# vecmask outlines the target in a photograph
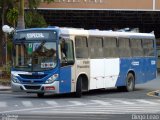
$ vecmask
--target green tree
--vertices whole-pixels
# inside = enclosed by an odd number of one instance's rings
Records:
[[[9,11],[7,13],[7,21],[13,26],[14,26],[15,29],[18,18],[18,9],[16,8],[11,8],[13,9],[9,9]]]
[[[42,0],[28,0],[28,4],[29,2],[28,6],[30,9],[37,8],[39,5],[41,1]]]
[[[24,0],[20,0],[19,3],[19,10],[20,12],[18,18],[17,28],[20,29],[24,29],[25,27],[24,14]],[[34,8],[38,8],[36,7],[40,4],[41,0],[28,0],[29,6],[29,8],[33,9]],[[54,2],[54,0],[44,0],[44,2],[51,3],[49,2]],[[41,19],[43,19],[42,17]]]
[[[5,16],[7,9],[13,5],[15,1],[16,3],[16,0],[15,0],[0,0],[0,7],[2,11],[1,17],[2,19],[2,25],[6,24],[5,23]]]
[[[24,15],[24,0],[19,0],[19,5],[18,3],[19,7],[19,12],[20,10],[18,17],[17,29],[24,29],[25,28]]]
[[[1,25],[4,26],[2,25],[6,24],[6,13],[9,7],[10,8],[13,4],[14,2],[15,4],[16,0],[0,0],[1,15]],[[6,34],[4,34],[1,30],[1,35],[2,35],[0,43],[1,49],[0,51],[4,51],[3,47],[6,46],[7,48],[7,39]],[[6,57],[2,57],[6,59],[1,60],[3,59],[0,60],[0,61],[4,61],[2,63],[6,62],[5,63],[7,64],[7,55],[6,53]],[[1,54],[2,56],[2,53],[0,53]],[[1,56],[0,57],[2,58]]]
[[[30,11],[28,12],[26,12],[25,15],[25,20],[26,28],[31,28],[42,27],[46,27],[47,25],[47,24],[43,16],[38,13],[39,12],[33,11],[34,12]]]
[[[2,27],[5,23],[6,15],[7,10],[9,9],[13,9],[14,7],[18,7],[19,10],[17,11],[19,11],[17,23],[17,28],[20,29],[25,28],[24,13],[24,2],[25,0],[0,0],[1,15]],[[39,5],[41,1],[42,0],[27,0],[28,1],[28,5],[29,9],[36,9]],[[49,2],[54,2],[54,0],[44,0],[44,2],[51,3]],[[10,24],[10,19],[9,22]]]
[[[24,11],[24,1],[28,1],[28,5],[29,9],[35,10],[38,6],[40,4],[41,0],[0,0],[0,6],[1,24],[2,26],[9,23],[13,26],[14,26],[18,25],[17,26],[18,29],[22,29],[25,28]],[[35,27],[39,24],[35,25],[37,24],[32,24],[28,25],[29,23],[34,22],[40,22],[40,27],[41,26],[45,26],[46,23],[43,21],[45,21],[43,17],[38,14],[36,14],[37,18],[38,16],[39,21],[38,20],[36,21],[35,16],[31,16],[35,18],[30,19],[27,24],[26,26],[29,27]],[[5,34],[0,31],[2,36],[0,43],[0,48],[1,46],[0,50],[1,48],[0,52],[3,51],[2,48],[2,44],[6,44],[7,47],[7,39]],[[43,0],[48,3],[53,2],[55,1],[53,0]],[[16,9],[18,7],[18,16],[17,18],[17,13]],[[3,54],[0,53],[1,56]],[[35,13],[33,14],[35,15]],[[29,17],[25,17],[27,18]],[[26,19],[28,20],[29,20],[29,19]],[[0,59],[1,57],[0,55]],[[1,62],[1,59],[0,60]]]

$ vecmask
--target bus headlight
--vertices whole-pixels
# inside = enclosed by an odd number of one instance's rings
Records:
[[[11,80],[15,83],[20,83],[20,82],[16,76],[12,75],[11,76]]]
[[[45,83],[47,84],[51,84],[52,83],[58,78],[58,74],[55,74],[49,78]]]

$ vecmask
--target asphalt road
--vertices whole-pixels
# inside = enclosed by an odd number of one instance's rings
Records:
[[[84,93],[83,94],[82,98],[74,98],[73,94],[55,95],[48,95],[43,98],[37,98],[36,94],[14,93],[10,91],[0,91],[0,119],[5,120],[29,120],[68,120],[111,120],[109,119],[116,120],[149,120],[154,118],[154,120],[160,120],[160,97],[152,96],[151,92],[160,89],[160,76],[158,76],[156,80],[151,81],[145,84],[137,85],[135,92],[121,92],[116,89],[100,90],[96,90]]]

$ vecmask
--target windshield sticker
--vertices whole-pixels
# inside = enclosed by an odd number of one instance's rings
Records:
[[[41,68],[54,68],[55,67],[55,63],[53,62],[49,62],[47,63],[41,63]]]
[[[28,48],[28,53],[29,55],[32,54],[33,50],[33,44],[31,43],[29,43]]]

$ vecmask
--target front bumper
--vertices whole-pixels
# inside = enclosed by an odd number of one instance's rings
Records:
[[[59,81],[55,81],[51,84],[24,84],[14,83],[12,80],[11,85],[11,87],[13,92],[20,92],[35,93],[57,93],[55,94],[59,93]]]

